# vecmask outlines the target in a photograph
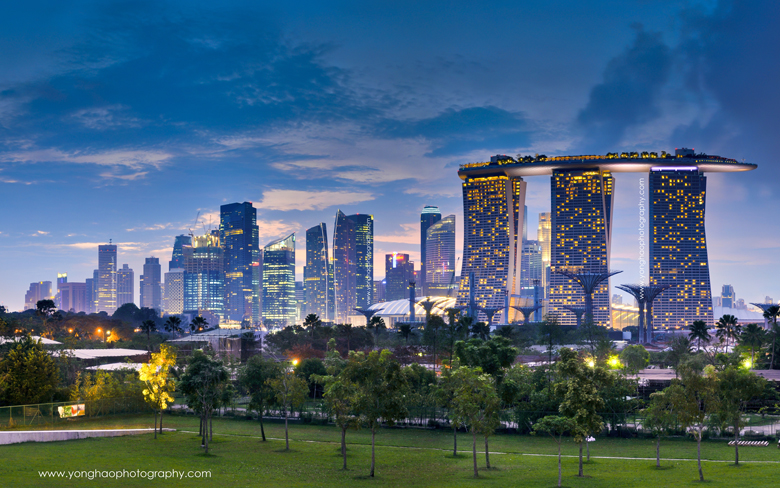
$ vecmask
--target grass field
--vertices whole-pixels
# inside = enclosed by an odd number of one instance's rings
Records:
[[[402,486],[406,488],[429,486],[542,487],[555,486],[557,481],[556,446],[550,438],[499,434],[490,440],[492,470],[486,470],[482,442],[478,439],[480,479],[474,480],[471,470],[471,438],[466,434],[459,434],[460,456],[452,457],[452,432],[409,429],[383,429],[377,435],[377,466],[375,479],[367,478],[370,460],[370,433],[365,430],[347,433],[349,471],[341,471],[339,432],[335,427],[290,424],[291,451],[284,452],[284,424],[266,423],[267,443],[260,442],[257,421],[216,419],[214,423],[214,439],[209,456],[204,456],[197,435],[197,419],[191,417],[165,416],[165,425],[180,431],[161,435],[156,441],[149,435],[49,443],[34,443],[0,446],[0,486],[18,487],[33,486],[218,486],[222,488],[237,486],[293,487],[304,486]],[[564,487],[670,487],[699,486],[696,468],[696,443],[689,440],[671,439],[662,442],[663,469],[655,469],[654,441],[639,439],[600,439],[591,445],[591,462],[585,466],[585,478],[577,478],[577,446],[572,442],[565,442],[563,463]],[[780,451],[774,446],[740,448],[741,466],[733,466],[733,450],[723,440],[703,443],[704,471],[707,485],[729,487],[776,487],[780,466]],[[42,479],[37,471],[122,470],[211,470],[211,479],[167,480],[124,479],[120,480]],[[68,423],[57,428],[119,428],[148,427],[151,419],[146,416],[104,418]]]

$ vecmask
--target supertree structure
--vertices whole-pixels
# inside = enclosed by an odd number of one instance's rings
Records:
[[[644,343],[653,342],[652,309],[652,304],[656,297],[665,290],[673,285],[649,286],[645,285],[625,284],[616,287],[619,289],[625,291],[634,297],[638,303],[639,311],[639,332],[638,343]]]
[[[560,268],[553,271],[577,282],[583,290],[585,301],[585,310],[586,320],[593,320],[593,293],[600,284],[612,276],[622,272],[618,270],[602,272],[582,271],[575,271],[564,268]]]
[[[586,311],[585,307],[563,306],[564,309],[574,314],[576,319],[576,325],[578,329],[581,326],[582,318]]]
[[[380,311],[376,310],[372,310],[356,308],[353,310],[358,312],[365,316],[366,320],[366,325],[367,327],[372,317]]]
[[[520,311],[523,315],[523,325],[527,327],[531,314],[535,314],[536,311],[542,308],[541,304],[533,306],[524,307],[512,305],[511,307],[518,311]]]

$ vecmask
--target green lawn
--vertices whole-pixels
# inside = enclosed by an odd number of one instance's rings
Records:
[[[480,480],[472,479],[470,450],[452,458],[452,434],[447,432],[411,429],[382,429],[377,436],[377,477],[372,480],[367,478],[370,459],[370,433],[364,430],[348,433],[350,470],[340,471],[339,431],[332,426],[290,425],[291,452],[284,452],[284,424],[266,424],[266,434],[273,439],[264,443],[259,440],[259,424],[255,421],[218,419],[214,423],[214,439],[210,456],[204,457],[197,435],[185,431],[197,430],[197,418],[165,415],[165,426],[180,429],[175,433],[165,433],[156,441],[149,435],[52,443],[29,443],[0,447],[0,486],[162,486],[266,486],[270,487],[321,486],[446,486],[554,486],[557,480],[556,458],[537,454],[554,454],[557,446],[548,438],[529,436],[503,435],[491,437],[491,461],[496,469],[484,470],[484,454],[479,454]],[[585,467],[586,478],[576,478],[577,458],[564,457],[564,487],[636,487],[697,486],[696,443],[680,439],[665,440],[662,446],[662,457],[690,460],[662,462],[666,469],[656,470],[654,459],[606,459],[610,457],[653,458],[655,452],[652,440],[599,439],[591,445],[592,462]],[[748,463],[735,467],[729,461],[733,460],[733,450],[723,441],[703,443],[703,456],[710,461],[703,464],[708,485],[728,487],[748,486],[752,488],[775,486],[780,466],[780,451],[773,445],[767,448],[740,448],[741,461],[772,461]],[[134,479],[88,481],[83,479],[42,479],[37,475],[40,470],[95,470],[211,470],[211,479],[160,482]],[[148,416],[129,416],[69,422],[57,428],[112,428],[147,427],[153,419]],[[470,436],[461,433],[458,440],[460,449],[471,449]],[[564,455],[575,456],[577,452],[575,443],[565,442]],[[484,445],[478,439],[478,449]]]

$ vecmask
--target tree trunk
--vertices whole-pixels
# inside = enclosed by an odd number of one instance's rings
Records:
[[[375,428],[372,428],[372,449],[371,458],[370,477],[374,478],[375,466]]]
[[[161,435],[163,431],[163,421],[162,410],[160,410],[160,416],[159,431]]]
[[[474,477],[477,478],[478,476],[477,460],[476,443],[476,431],[472,428],[473,443],[472,447],[473,451],[473,461]]]
[[[590,441],[587,441],[586,448],[586,461],[589,462],[590,460],[590,456],[589,447]]]
[[[264,432],[264,428],[262,410],[259,414],[259,416],[261,431],[262,441],[264,442],[266,441],[266,437]]]
[[[346,426],[342,427],[341,438],[341,448],[343,460],[343,470],[347,470],[347,466],[346,445],[345,440],[346,430]]]
[[[288,411],[285,405],[285,434],[286,450],[289,450],[288,425]]]
[[[659,468],[661,467],[660,462],[660,434],[657,439],[656,451],[657,457],[657,468]]]
[[[208,452],[209,438],[207,430],[208,420],[208,416],[206,416],[206,418],[204,422],[204,443],[205,453],[207,456]]]
[[[209,431],[208,435],[209,441],[213,441],[213,420],[211,415],[210,413],[208,419]]]
[[[703,473],[702,469],[701,460],[701,440],[702,432],[700,427],[699,431],[699,435],[697,437],[697,447],[698,465],[698,469],[700,480],[700,481],[704,481]]]
[[[735,421],[734,430],[734,435],[735,457],[735,465],[739,465],[739,451],[738,447],[739,433],[739,428],[738,417],[736,423]]]
[[[205,447],[207,439],[206,417],[205,412],[201,415],[201,430],[202,442],[202,446]]]
[[[454,439],[453,455],[455,457],[457,457],[457,427],[453,425],[453,441]]]
[[[583,449],[582,442],[580,442],[579,445],[579,470],[578,474],[579,478],[584,476],[583,471]]]
[[[200,415],[199,430],[198,434],[202,436],[203,434],[203,415]]]
[[[491,468],[489,458],[488,438],[489,437],[485,436],[485,446],[486,464],[486,468],[489,469]]]
[[[155,415],[154,432],[154,439],[157,439],[157,410],[154,411]]]
[[[561,453],[561,442],[558,442],[558,485],[556,485],[560,488],[561,487],[562,477]]]

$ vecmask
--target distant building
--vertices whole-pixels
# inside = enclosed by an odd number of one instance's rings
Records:
[[[537,286],[542,286],[543,267],[542,256],[542,248],[537,240],[525,240],[522,244],[522,249],[520,275],[521,288],[525,289]]]
[[[385,280],[374,280],[374,299],[375,303],[380,303],[386,301],[385,285]]]
[[[76,313],[89,311],[89,304],[91,297],[88,298],[86,283],[67,282],[60,285],[59,293],[60,295],[60,302],[59,309],[66,311],[72,311]]]
[[[157,310],[162,310],[162,284],[161,267],[159,263],[159,258],[153,257],[145,258],[145,262],[140,282],[140,301],[141,307],[151,308]]]
[[[55,304],[58,309],[63,310],[62,306],[61,296],[61,292],[60,292],[62,285],[67,283],[68,281],[67,277],[67,273],[57,273],[57,291],[55,297]],[[65,311],[69,309],[64,309]]]
[[[764,303],[767,304],[774,304],[774,302],[772,298],[766,295]]]
[[[410,295],[409,290],[409,283],[415,279],[414,263],[409,258],[408,254],[391,253],[386,255],[385,278],[385,301],[391,301],[404,299],[408,299]]]
[[[550,212],[543,212],[539,214],[539,220],[537,232],[537,239],[542,251],[542,286],[544,290],[544,298],[547,297],[550,274],[551,253],[552,225],[551,216]]]
[[[110,316],[116,311],[117,307],[117,246],[112,244],[107,245],[99,245],[98,250],[98,268],[97,291],[97,312],[106,311]]]
[[[33,309],[33,310],[37,308],[37,302],[41,300],[52,299],[52,281],[42,281],[40,282],[31,283],[29,288],[25,295],[25,310]]]
[[[134,303],[134,271],[125,263],[122,268],[117,270],[117,304],[119,308],[126,303]]]
[[[612,300],[611,302],[613,306],[623,304],[623,299],[622,295],[618,294],[613,294],[612,296]]]
[[[302,323],[306,315],[305,306],[305,292],[304,283],[301,281],[296,281],[295,284],[296,315],[296,320]]]
[[[721,298],[721,306],[725,308],[735,308],[736,298],[733,286],[731,285],[723,285],[722,289]]]
[[[208,311],[219,317],[220,321],[224,320],[224,286],[225,282],[224,259],[224,252],[220,244],[218,232],[194,237],[192,246],[183,246],[184,262],[184,312],[198,313],[202,311]]]
[[[260,322],[260,304],[259,229],[256,221],[258,213],[251,202],[222,205],[220,211],[220,239],[224,251],[226,280],[225,285],[225,312],[228,319],[235,322],[246,320],[256,324]]]
[[[306,230],[306,264],[304,268],[305,308],[305,314],[313,313],[319,316],[321,320],[332,320],[329,313],[330,289],[330,282],[328,242],[327,229],[325,222]]]
[[[183,268],[184,264],[184,260],[183,249],[184,246],[192,246],[192,237],[187,235],[180,235],[175,237],[175,239],[172,254],[172,258],[169,262],[169,270],[177,268]]]
[[[373,286],[374,272],[373,274],[374,225],[373,216],[364,214],[354,214],[346,217],[353,222],[355,235],[354,239],[355,247],[355,304],[357,308],[366,309],[373,303]]]
[[[335,297],[334,310],[334,322],[339,323],[346,323],[348,317],[357,306],[356,281],[356,244],[355,223],[339,210],[336,216],[334,231],[333,254],[334,292]]]
[[[439,208],[435,206],[425,206],[421,212],[420,225],[421,234],[420,245],[421,254],[420,271],[421,279],[417,286],[422,292],[422,296],[434,294],[428,289],[427,252],[428,229],[433,225],[440,221],[442,217]]]
[[[165,273],[163,305],[164,312],[170,315],[178,315],[183,313],[184,309],[184,276],[185,270],[182,268],[174,268]]]
[[[295,272],[295,235],[291,234],[287,237],[271,242],[265,246],[263,254],[263,323],[268,327],[283,327],[294,324],[296,319]]]
[[[747,310],[747,305],[744,299],[740,298],[741,299],[737,299],[736,303],[734,308],[736,309],[743,310]]]
[[[638,326],[639,311],[638,306],[619,303],[614,303],[613,301],[611,309],[611,325],[614,330],[622,330],[630,326],[634,327]]]
[[[98,275],[98,270],[93,270],[93,277],[85,280],[86,290],[87,308],[86,312],[91,314],[92,313],[96,313],[97,307],[97,297]]]
[[[420,275],[425,275],[426,291],[424,295],[433,296],[454,296],[451,291],[454,286],[455,264],[455,239],[456,219],[455,215],[450,215],[427,227],[426,242],[425,267],[421,266]]]

